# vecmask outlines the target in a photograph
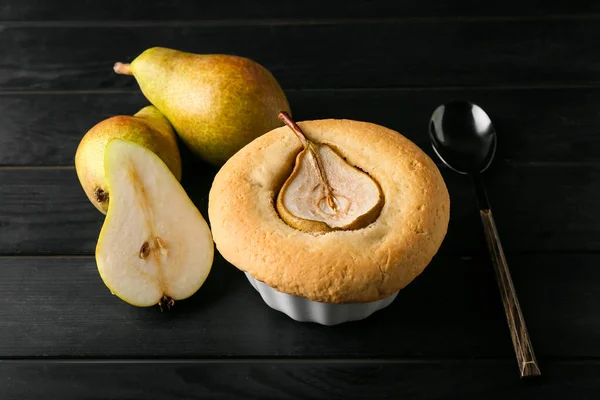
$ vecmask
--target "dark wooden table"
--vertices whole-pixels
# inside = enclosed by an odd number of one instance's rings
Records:
[[[0,399],[43,399],[342,398],[452,398],[465,399],[600,398],[600,43],[600,2],[589,0],[556,5],[541,1],[509,0],[501,2],[423,0],[390,2],[305,0],[301,2],[226,0],[206,2],[154,1],[11,0],[0,3]],[[81,136],[98,121],[116,114],[130,114],[147,104],[133,80],[111,73],[113,61],[129,61],[144,49],[157,45],[203,53],[231,53],[253,58],[272,70],[286,91],[297,120],[336,117],[372,121],[400,131],[431,154],[427,141],[427,121],[436,105],[452,99],[468,99],[481,105],[493,117],[499,136],[498,159],[486,177],[499,229],[543,375],[534,381],[520,381],[506,323],[468,180],[442,169],[453,201],[448,236],[431,265],[389,308],[364,321],[330,328],[298,323],[268,308],[240,272],[217,255],[208,283],[191,299],[179,303],[173,312],[134,308],[110,295],[97,274],[93,253],[103,217],[89,204],[77,180],[72,160]],[[207,194],[215,171],[184,153],[184,187],[206,217]]]

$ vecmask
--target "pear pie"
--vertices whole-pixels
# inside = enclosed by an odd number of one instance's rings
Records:
[[[408,284],[423,271],[437,251],[446,233],[449,217],[449,195],[439,170],[429,157],[413,143],[395,131],[370,123],[347,120],[320,120],[295,123],[285,114],[279,116],[288,125],[269,132],[253,141],[229,159],[216,176],[209,197],[209,216],[214,240],[222,256],[236,267],[279,292],[323,303],[363,303],[374,302],[393,295]]]

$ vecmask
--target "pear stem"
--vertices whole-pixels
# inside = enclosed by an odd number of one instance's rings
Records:
[[[284,111],[279,113],[278,118],[294,132],[298,138],[305,149],[308,147],[308,141],[306,137],[301,129],[291,118],[287,112]]]
[[[315,166],[323,186],[327,203],[334,212],[338,212],[338,209],[332,189],[327,179],[326,174],[318,154],[313,143],[307,139],[300,127],[293,121],[287,112],[283,111],[279,113],[278,118],[288,126],[296,135],[302,144],[304,148],[312,154]]]
[[[116,62],[114,65],[113,69],[117,74],[126,75],[131,75],[133,74],[130,68],[130,64],[126,63]]]

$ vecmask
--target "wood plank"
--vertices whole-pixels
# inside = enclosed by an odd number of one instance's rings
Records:
[[[509,164],[497,166],[487,177],[490,199],[504,247],[510,251],[573,251],[577,250],[596,251],[600,250],[600,232],[596,227],[600,226],[600,218],[595,208],[598,202],[600,178],[600,164],[584,166],[572,165],[567,166],[545,165],[529,165]]]
[[[397,355],[444,355],[449,356],[510,355],[510,335],[505,324],[491,269],[469,259],[439,259],[422,278],[407,288],[390,308],[372,316],[369,320],[333,328],[297,323],[280,313],[268,308],[243,275],[218,256],[205,286],[189,300],[179,302],[171,313],[162,313],[156,308],[145,309],[132,307],[111,295],[100,279],[93,258],[2,258],[0,270],[0,287],[5,292],[0,309],[4,317],[0,322],[0,357],[59,356],[102,356],[134,357],[309,356],[316,357],[339,356],[391,357]],[[444,332],[445,340],[440,341],[440,332]]]
[[[331,327],[297,323],[280,313],[268,308],[240,272],[218,256],[207,281],[198,293],[188,300],[178,302],[170,313],[162,313],[156,308],[135,308],[112,296],[99,277],[93,258],[43,257],[5,257],[0,260],[0,288],[4,296],[0,306],[0,357],[198,357],[362,357],[377,358],[412,357],[477,358],[503,357],[512,360],[514,355],[489,257],[463,257],[439,254],[420,277],[403,290],[391,306],[362,321]],[[600,255],[578,254],[544,255],[518,255],[509,253],[508,258],[534,346],[539,357],[600,357],[600,311],[598,283]]]
[[[597,18],[581,19],[462,21],[367,20],[342,25],[331,22],[316,23],[312,21],[296,24],[222,25],[131,26],[81,27],[24,27],[4,25],[0,33],[0,46],[6,55],[0,59],[0,88],[5,90],[36,89],[86,89],[135,87],[134,78],[115,75],[111,70],[115,61],[130,61],[144,49],[154,46],[166,46],[198,53],[229,53],[253,58],[270,69],[286,89],[303,88],[460,86],[501,85],[596,84],[600,82],[600,53],[596,50],[600,38],[600,25]]]
[[[555,162],[600,162],[600,136],[596,134],[600,129],[600,88],[557,88],[553,89],[528,89],[382,90],[362,90],[306,91],[290,90],[287,94],[295,116],[300,120],[328,118],[347,118],[375,122],[400,131],[432,156],[427,133],[427,122],[433,110],[440,104],[455,99],[467,99],[479,104],[487,110],[493,120],[499,136],[499,148],[496,157],[518,161]],[[0,94],[0,108],[2,115],[0,122],[0,165],[72,165],[77,146],[84,133],[97,122],[114,115],[134,113],[148,103],[138,91],[118,93],[107,92],[91,93]],[[58,117],[65,114],[68,109],[68,117]]]
[[[170,362],[166,363],[38,364],[0,364],[0,392],[5,400],[15,400],[45,398],[76,399],[161,399],[221,399],[225,398],[248,399],[385,399],[393,398],[432,399],[458,398],[463,399],[561,399],[566,398],[595,399],[600,389],[598,362],[546,362],[543,378],[521,382],[516,375],[513,363],[504,361],[472,362],[444,362],[440,363],[416,362],[383,364],[363,362],[334,363],[330,362],[312,364],[275,362],[247,362],[232,364],[206,362],[199,364]]]
[[[75,153],[80,140],[87,131],[97,123],[115,115],[131,115],[148,104],[142,94],[137,92],[115,94],[109,92],[105,93],[77,94],[26,94],[0,95],[0,108],[3,116],[0,122],[0,165],[74,165]]]
[[[103,219],[101,214],[95,210],[88,200],[79,184],[74,168],[34,169],[0,169],[0,228],[0,254],[18,254],[22,253],[51,254],[61,253],[70,254],[93,253]]]
[[[5,21],[126,21],[130,20],[139,21],[205,20],[305,18],[338,18],[421,17],[540,16],[572,14],[587,14],[600,12],[600,6],[595,2],[583,1],[555,4],[533,0],[518,1],[514,0],[506,1],[501,4],[486,4],[473,0],[446,2],[438,0],[411,1],[399,3],[395,2],[374,2],[366,0],[358,0],[354,2],[305,0],[300,7],[295,3],[271,0],[255,1],[231,0],[216,2],[164,1],[147,2],[140,0],[121,2],[117,0],[107,0],[100,3],[93,1],[61,0],[61,7],[54,7],[42,0],[22,0],[16,3],[0,4],[0,20]]]
[[[511,164],[499,164],[486,176],[490,200],[493,206],[499,230],[506,250],[515,252],[558,251],[600,251],[600,216],[595,211],[598,200],[597,184],[600,179],[600,164],[563,166],[559,165]],[[74,169],[68,167],[60,169],[14,168],[0,169],[0,225],[0,254],[59,254],[92,254],[103,218],[88,201],[79,185]],[[468,254],[485,251],[481,229],[469,180],[444,168],[442,170],[451,198],[451,219],[449,229],[441,251],[456,254]],[[190,197],[206,217],[207,196],[215,171],[205,165],[187,158],[183,183]]]

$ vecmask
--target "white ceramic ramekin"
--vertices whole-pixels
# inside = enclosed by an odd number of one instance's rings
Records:
[[[274,309],[284,313],[293,319],[300,322],[313,322],[329,326],[351,321],[356,321],[366,318],[375,312],[384,308],[391,304],[396,297],[398,292],[388,297],[375,302],[346,304],[335,304],[318,302],[310,300],[306,298],[295,296],[280,292],[261,281],[257,280],[249,274],[245,273],[247,278],[252,285],[259,293],[267,305]]]

